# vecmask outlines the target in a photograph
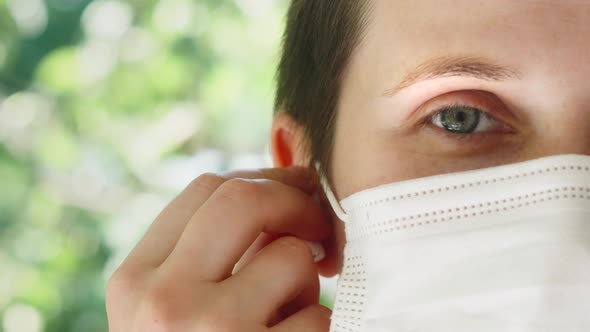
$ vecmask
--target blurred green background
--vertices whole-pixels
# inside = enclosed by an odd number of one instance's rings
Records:
[[[0,0],[0,331],[9,332],[107,331],[104,303],[104,288],[107,280],[161,209],[193,178],[204,172],[253,167],[269,166],[268,134],[272,116],[274,77],[287,2],[279,0],[94,0]]]

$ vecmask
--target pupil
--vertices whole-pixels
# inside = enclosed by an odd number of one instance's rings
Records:
[[[466,134],[474,132],[478,125],[480,120],[480,111],[474,108],[458,107],[444,111],[441,115],[442,123],[445,129],[450,132],[462,134]]]
[[[463,112],[458,112],[456,116],[457,121],[461,122],[465,122],[466,118],[466,114]]]

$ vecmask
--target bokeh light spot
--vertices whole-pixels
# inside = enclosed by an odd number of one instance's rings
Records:
[[[42,332],[43,318],[37,309],[31,306],[22,304],[13,304],[4,312],[3,319],[3,327],[5,332]]]
[[[125,2],[113,0],[104,0],[100,1],[93,1],[86,9],[82,17],[82,23],[86,37],[93,38],[111,40],[116,40],[122,37],[128,30],[131,26],[133,18],[133,9]]]
[[[20,32],[24,35],[31,37],[35,37],[45,31],[48,21],[48,13],[46,5],[42,0],[8,0],[7,2],[9,10],[15,21]]]

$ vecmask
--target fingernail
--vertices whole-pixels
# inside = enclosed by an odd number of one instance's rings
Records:
[[[325,251],[323,247],[320,242],[305,241],[308,246],[310,249],[315,262],[319,262],[325,258]]]

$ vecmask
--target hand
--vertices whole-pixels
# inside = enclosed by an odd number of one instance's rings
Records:
[[[320,241],[329,238],[332,228],[320,206],[312,197],[317,185],[307,177],[306,168],[291,167],[286,169],[270,169],[248,172],[234,172],[224,176],[207,174],[196,179],[173,201],[162,211],[142,239],[110,279],[107,288],[107,309],[110,332],[253,331],[299,331],[321,332],[329,330],[330,310],[319,304],[319,278],[310,249],[303,240]],[[241,259],[239,266],[234,266]]]

